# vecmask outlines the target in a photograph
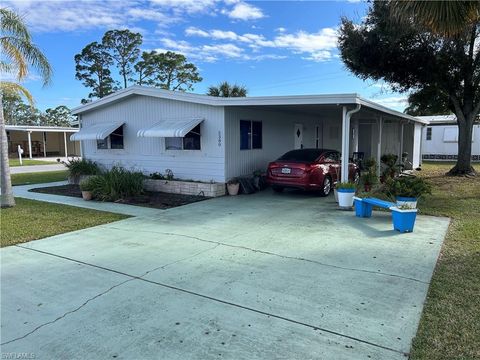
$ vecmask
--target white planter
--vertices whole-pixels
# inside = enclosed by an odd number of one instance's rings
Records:
[[[89,201],[92,200],[92,192],[88,191],[81,191],[83,200]]]
[[[227,187],[228,193],[230,196],[234,196],[238,195],[239,189],[240,184],[238,183],[234,184],[227,184]]]
[[[396,200],[397,207],[406,207],[410,209],[416,209],[417,207],[417,198],[401,197],[397,197]]]
[[[216,197],[225,195],[225,183],[213,183],[191,182],[176,180],[174,180],[144,179],[143,186],[146,191],[159,192],[174,193],[188,195],[199,195],[209,197]]]
[[[355,190],[345,189],[338,189],[338,203],[340,207],[345,208],[351,208],[353,205],[354,198],[355,194]]]

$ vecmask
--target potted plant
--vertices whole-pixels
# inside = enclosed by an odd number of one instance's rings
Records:
[[[417,209],[413,209],[406,205],[399,206],[390,208],[392,212],[392,217],[394,230],[402,232],[411,232],[413,231],[417,213]]]
[[[431,194],[431,185],[426,182],[423,178],[412,176],[401,176],[389,180],[386,185],[387,190],[391,195],[395,197],[397,206],[407,207],[411,209],[415,209],[417,205],[418,198],[426,194]]]
[[[232,178],[234,179],[230,179],[227,183],[227,187],[228,193],[229,195],[234,196],[238,194],[239,190],[239,182],[237,178]]]
[[[381,156],[381,162],[384,166],[384,169],[381,176],[381,182],[384,182],[391,178],[395,177],[397,170],[396,165],[398,158],[398,156],[394,154],[385,154]]]
[[[92,200],[93,196],[93,180],[94,176],[88,178],[86,178],[80,181],[80,184],[79,184],[82,195],[83,200],[87,201]]]
[[[253,173],[253,183],[254,187],[258,190],[260,190],[260,183],[262,175],[262,171],[260,170],[255,170]]]
[[[338,203],[340,207],[345,208],[350,208],[353,206],[353,202],[356,188],[355,184],[350,182],[344,182],[342,183],[337,183],[336,187],[338,194]]]

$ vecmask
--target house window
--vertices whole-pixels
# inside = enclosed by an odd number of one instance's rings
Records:
[[[257,149],[262,149],[262,121],[254,121],[240,120],[240,150]]]
[[[165,146],[166,150],[201,150],[201,142],[200,123],[182,138],[178,137],[169,138],[165,138]]]
[[[124,144],[123,125],[113,131],[107,138],[101,140],[97,140],[97,149],[122,149],[124,148]]]
[[[432,138],[432,129],[431,127],[427,127],[426,132],[426,140],[430,141]]]

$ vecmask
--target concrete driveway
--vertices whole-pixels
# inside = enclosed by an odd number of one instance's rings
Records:
[[[420,216],[413,234],[400,234],[392,230],[389,214],[377,213],[370,219],[355,218],[353,212],[337,211],[332,197],[326,199],[295,193],[276,194],[264,192],[255,195],[219,198],[113,223],[2,249],[1,340],[3,353],[33,353],[36,359],[66,358],[173,359],[405,359],[416,331],[431,276],[448,224],[448,219]]]

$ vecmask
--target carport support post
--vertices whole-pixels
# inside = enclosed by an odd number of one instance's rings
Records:
[[[379,118],[378,137],[377,157],[377,176],[380,177],[381,162],[382,142],[382,136],[383,122],[383,118],[381,115]]]
[[[357,104],[356,108],[348,111],[347,110],[346,106],[343,106],[342,111],[342,146],[341,161],[342,159],[341,166],[341,182],[348,182],[349,168],[350,139],[350,121],[351,115],[359,111],[362,105]]]
[[[27,132],[28,140],[28,144],[29,154],[29,158],[32,159],[32,146],[31,135],[31,131],[29,131]]]
[[[399,157],[401,163],[402,160],[403,150],[403,146],[404,128],[404,124],[405,123],[401,122],[400,127],[400,152]]]
[[[63,132],[64,138],[64,145],[65,157],[68,157],[67,151],[68,153],[67,145],[67,141],[66,132]]]
[[[43,149],[44,157],[46,157],[46,132],[43,132]]]

